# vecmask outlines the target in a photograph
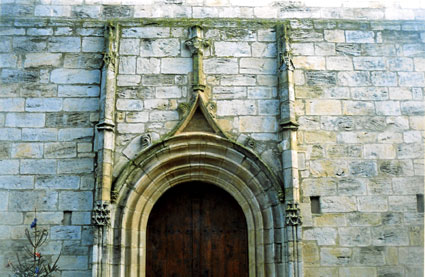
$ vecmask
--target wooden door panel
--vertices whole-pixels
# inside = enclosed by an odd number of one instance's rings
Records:
[[[146,276],[218,276],[248,276],[248,246],[246,222],[243,212],[236,201],[225,191],[215,186],[204,183],[187,183],[175,187],[166,192],[155,205],[149,218],[147,232],[147,249]]]

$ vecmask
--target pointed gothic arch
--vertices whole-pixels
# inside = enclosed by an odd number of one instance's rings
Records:
[[[284,215],[280,200],[281,192],[278,180],[266,165],[251,151],[218,135],[198,132],[180,134],[153,145],[146,149],[125,168],[115,184],[114,191],[116,204],[112,214],[113,238],[113,245],[118,246],[112,259],[118,263],[113,269],[112,276],[144,276],[146,233],[147,223],[151,209],[164,192],[176,185],[187,182],[196,181],[208,182],[220,187],[232,195],[241,207],[246,218],[248,227],[249,271],[250,276],[282,275],[284,271],[281,250],[283,239]]]

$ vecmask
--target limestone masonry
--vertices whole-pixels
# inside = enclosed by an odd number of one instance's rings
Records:
[[[0,7],[0,276],[11,274],[7,264],[26,243],[24,231],[32,223],[35,208],[39,224],[50,231],[49,241],[42,251],[42,255],[55,257],[61,252],[59,276],[144,276],[146,225],[150,210],[162,193],[172,186],[195,180],[212,182],[226,190],[239,202],[247,218],[249,243],[249,276],[424,276],[424,169],[425,5],[419,1],[326,1],[134,0],[2,0]]]

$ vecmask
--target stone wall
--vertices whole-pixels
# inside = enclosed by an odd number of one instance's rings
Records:
[[[425,48],[422,23],[400,22],[360,22],[296,20],[291,22],[290,34],[295,74],[296,111],[300,125],[298,134],[299,154],[303,224],[304,261],[306,275],[341,276],[388,276],[422,276],[423,228],[422,214],[417,212],[417,194],[423,194],[424,180],[423,150],[424,110],[424,61]],[[310,196],[320,196],[321,214],[311,214]]]
[[[254,150],[281,176],[282,166],[279,150],[279,104],[278,67],[275,27],[279,22],[287,25],[291,59],[294,65],[294,109],[299,126],[297,133],[301,210],[303,218],[302,239],[304,276],[423,276],[423,214],[417,204],[417,194],[423,194],[424,178],[424,116],[425,26],[424,4],[412,3],[333,1],[319,8],[316,1],[290,2],[256,1],[144,1],[144,6],[133,0],[73,1],[6,1],[1,4],[0,51],[0,276],[8,273],[7,262],[24,243],[24,230],[32,221],[36,208],[39,223],[50,230],[50,242],[42,252],[46,255],[62,253],[60,264],[63,276],[91,276],[92,244],[91,210],[93,206],[95,161],[94,128],[99,119],[101,70],[104,48],[104,27],[108,19],[120,20],[122,27],[119,52],[116,106],[116,147],[114,177],[118,176],[123,166],[141,150],[140,135],[147,133],[156,141],[174,128],[179,121],[178,105],[191,101],[191,54],[184,45],[189,27],[196,23],[203,25],[205,35],[213,44],[205,51],[204,64],[208,91],[216,105],[217,123],[236,141],[244,145],[251,137],[255,142]],[[319,197],[321,212],[311,213],[310,197]],[[71,223],[64,221],[64,211],[72,211]],[[240,18],[225,21],[213,18]]]

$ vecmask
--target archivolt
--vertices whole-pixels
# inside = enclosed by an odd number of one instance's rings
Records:
[[[116,205],[113,212],[113,245],[120,248],[113,259],[120,264],[114,267],[113,276],[144,276],[146,231],[147,223],[151,209],[160,196],[171,187],[189,181],[200,181],[209,183],[219,186],[232,195],[243,209],[247,221],[249,245],[249,266],[250,276],[275,276],[284,272],[282,260],[275,255],[281,255],[280,250],[275,247],[283,243],[283,210],[279,201],[282,191],[277,178],[263,162],[251,151],[217,135],[202,133],[183,133],[151,146],[140,154],[135,160],[128,165],[118,178],[114,188]]]

